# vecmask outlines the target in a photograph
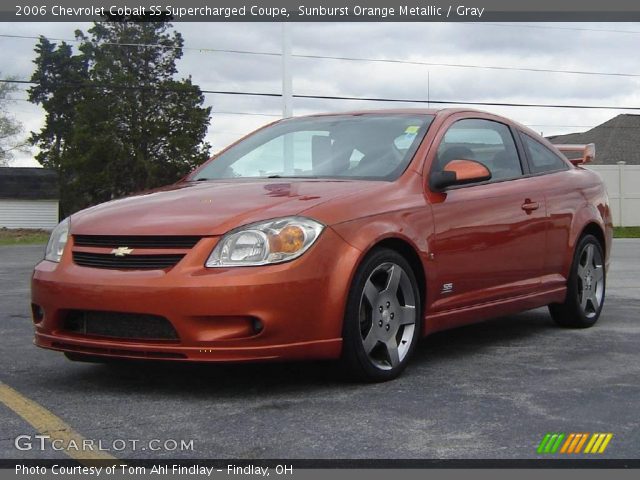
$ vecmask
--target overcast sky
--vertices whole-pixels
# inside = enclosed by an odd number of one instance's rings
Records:
[[[389,23],[296,23],[291,25],[293,53],[333,56],[419,61],[437,63],[636,74],[640,75],[640,24],[627,23],[533,24]],[[300,94],[423,99],[499,102],[628,106],[640,106],[640,77],[608,76],[363,62],[322,59],[292,58],[293,93]],[[189,76],[203,89],[272,92],[281,92],[281,57],[211,52],[197,49],[204,48],[278,52],[282,49],[282,25],[275,23],[175,23],[174,27],[184,35],[186,51],[178,66],[180,77]],[[272,98],[207,94],[206,105],[214,107],[207,138],[214,152],[261,125],[278,118],[282,113],[281,98]],[[623,112],[618,110],[585,110],[487,106],[479,108],[510,117],[547,135],[583,131]],[[35,39],[1,38],[0,76],[27,79],[32,75]],[[75,28],[86,30],[90,24],[58,23],[0,23],[0,34],[72,39]],[[295,99],[294,114],[372,108],[422,106],[413,104]],[[25,89],[11,95],[17,100],[7,107],[24,125],[26,132],[39,130],[45,120],[42,109],[25,101]],[[31,155],[22,155],[13,162],[13,166],[37,166]]]

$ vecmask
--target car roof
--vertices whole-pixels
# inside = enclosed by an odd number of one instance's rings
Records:
[[[460,108],[395,108],[391,109],[374,109],[354,110],[335,112],[330,112],[305,115],[301,117],[331,116],[348,115],[390,114],[424,114],[435,115],[439,113],[474,112],[486,113],[479,110]]]
[[[477,109],[467,108],[443,108],[404,108],[382,109],[369,109],[334,112],[326,112],[296,116],[290,118],[308,118],[332,116],[383,115],[387,114],[392,115],[420,115],[449,116],[458,113],[482,114],[489,115],[500,119],[505,123],[510,124],[522,131],[537,138],[542,138],[546,144],[552,145],[548,140],[541,136],[537,132],[526,126],[508,117],[498,114]],[[283,118],[272,123],[277,123],[286,120],[288,118]]]
[[[444,107],[440,108],[403,108],[381,109],[369,109],[345,111],[333,112],[326,112],[297,116],[290,118],[308,118],[328,116],[338,116],[343,115],[347,116],[351,115],[355,116],[360,115],[382,115],[387,114],[394,115],[429,115],[448,116],[457,113],[484,114],[499,118],[504,122],[512,125],[521,130],[537,137],[541,136],[537,132],[513,119],[502,115],[478,109],[468,108],[449,108]]]

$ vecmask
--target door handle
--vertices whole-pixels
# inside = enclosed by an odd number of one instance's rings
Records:
[[[529,199],[526,199],[522,205],[521,207],[525,212],[530,213],[535,210],[539,209],[539,204],[538,202],[534,202]]]

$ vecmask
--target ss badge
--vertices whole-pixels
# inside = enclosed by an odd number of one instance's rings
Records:
[[[453,283],[446,283],[442,285],[441,295],[442,294],[452,293],[453,291]]]

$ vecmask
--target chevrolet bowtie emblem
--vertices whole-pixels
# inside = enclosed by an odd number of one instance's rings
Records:
[[[116,256],[121,257],[122,257],[126,255],[131,254],[134,250],[127,247],[119,247],[114,249],[110,252]]]

